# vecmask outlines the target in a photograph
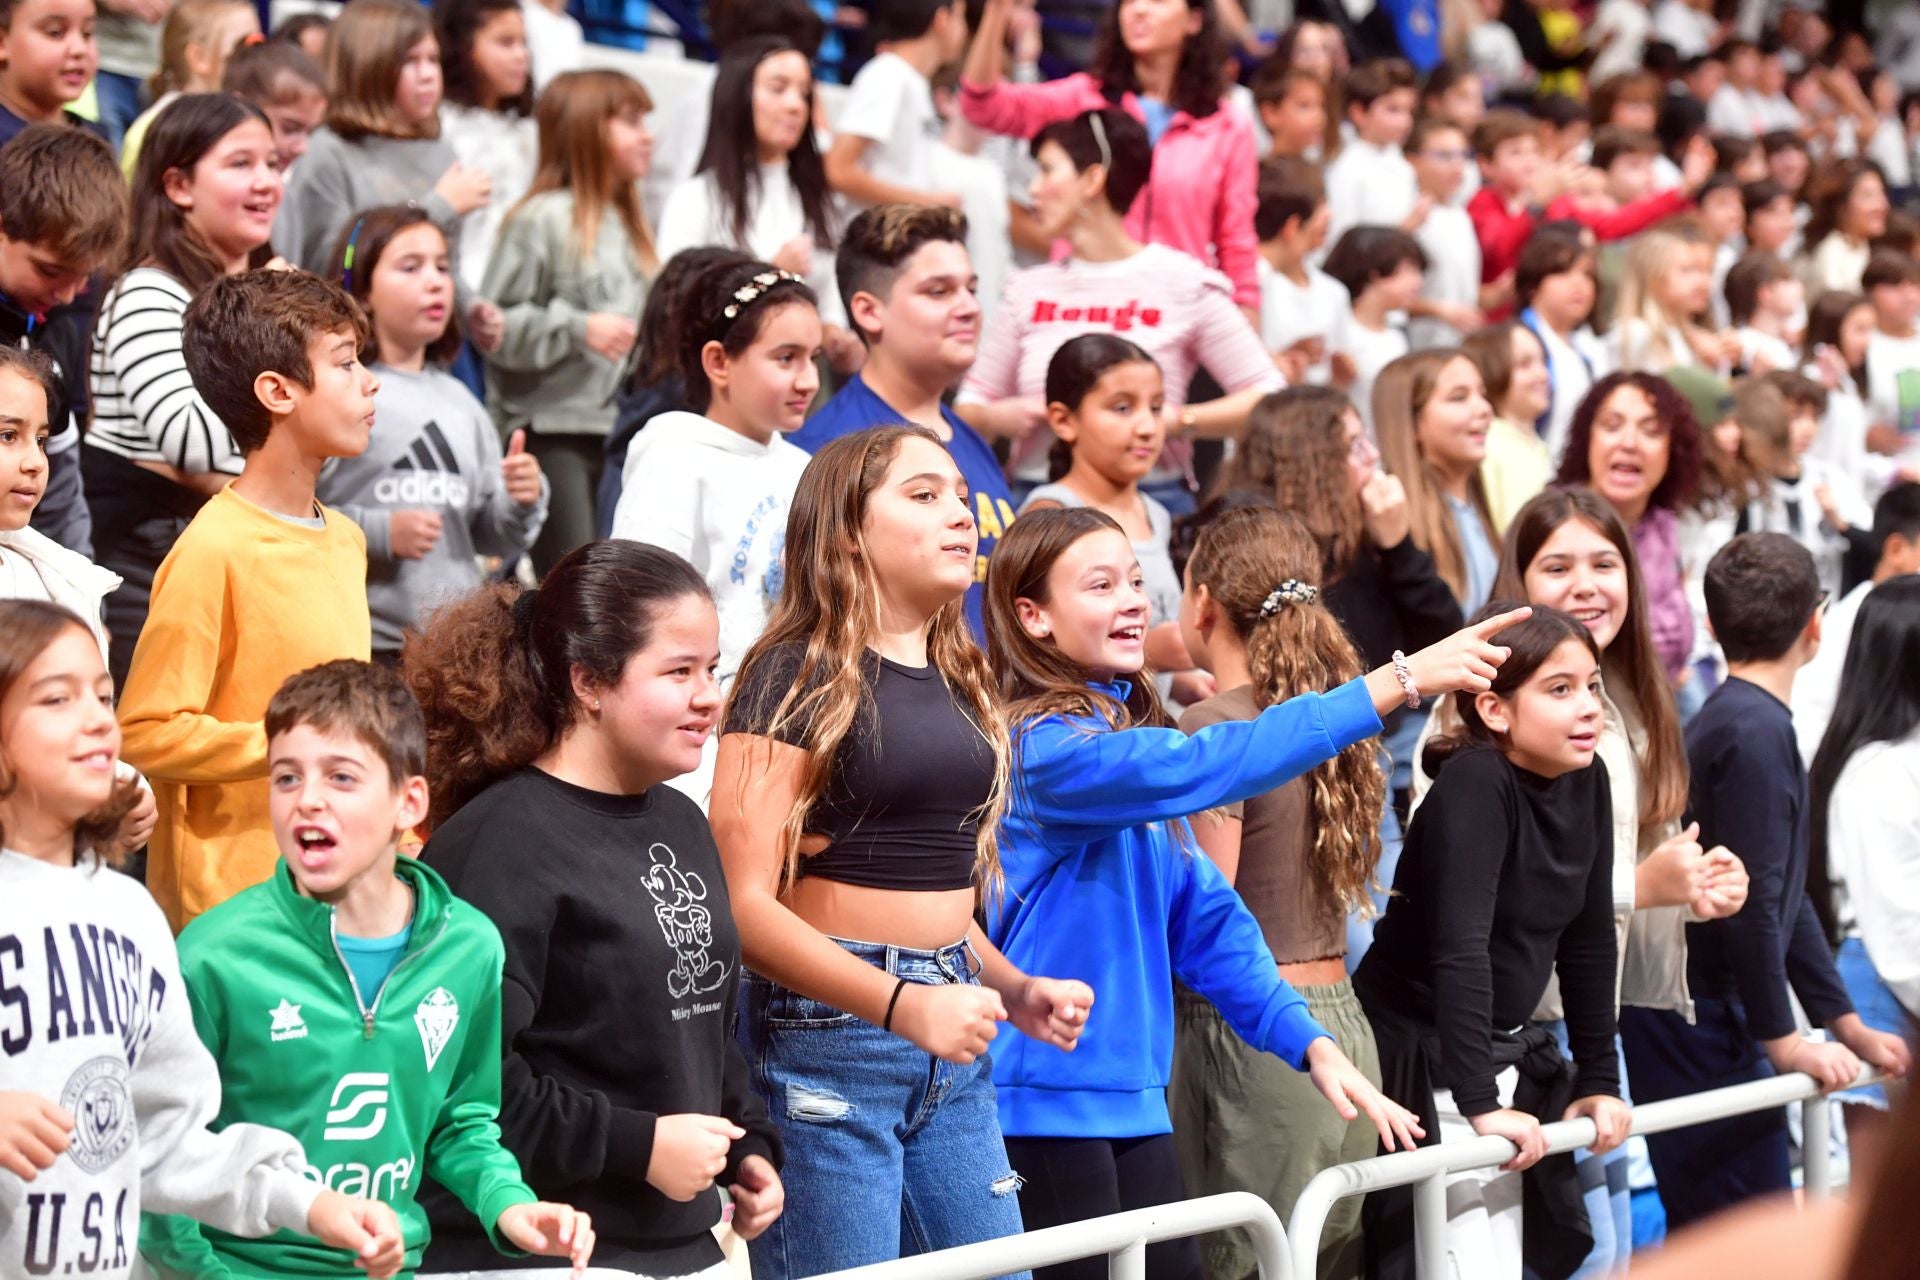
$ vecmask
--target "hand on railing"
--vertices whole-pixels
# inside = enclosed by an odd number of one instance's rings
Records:
[[[1911,1068],[1911,1052],[1904,1038],[1868,1027],[1857,1013],[1849,1013],[1829,1024],[1829,1031],[1865,1064],[1895,1078],[1907,1076]]]
[[[1517,1149],[1516,1154],[1499,1168],[1506,1172],[1518,1172],[1531,1167],[1547,1154],[1548,1143],[1538,1118],[1524,1111],[1507,1108],[1469,1117],[1469,1122],[1478,1136],[1497,1136],[1512,1142]]]
[[[1631,1135],[1632,1109],[1625,1101],[1609,1095],[1592,1095],[1578,1099],[1567,1108],[1562,1118],[1566,1120],[1585,1118],[1594,1121],[1597,1139],[1589,1149],[1593,1155],[1602,1155],[1620,1146]]]

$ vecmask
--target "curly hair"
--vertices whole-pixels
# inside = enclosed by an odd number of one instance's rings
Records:
[[[1350,447],[1345,438],[1346,419],[1353,411],[1349,397],[1334,388],[1306,385],[1269,394],[1254,407],[1233,458],[1223,468],[1213,496],[1241,488],[1269,494],[1275,507],[1296,517],[1314,538],[1322,554],[1322,572],[1330,579],[1342,578],[1364,549],[1367,539],[1363,510],[1348,467]]]
[[[1688,401],[1678,393],[1664,377],[1642,371],[1606,374],[1593,385],[1574,413],[1555,485],[1588,487],[1592,484],[1590,450],[1594,421],[1609,398],[1621,387],[1631,386],[1646,396],[1668,433],[1668,469],[1650,496],[1649,505],[1677,512],[1693,503],[1700,489],[1703,460],[1703,431]]]
[[[1168,105],[1199,120],[1221,109],[1224,88],[1222,71],[1227,53],[1212,0],[1187,0],[1188,10],[1202,15],[1199,30],[1187,36],[1182,44]],[[1119,19],[1120,3],[1109,4],[1098,31],[1088,69],[1109,98],[1116,101],[1124,94],[1142,92],[1133,56],[1122,39]]]
[[[1321,603],[1286,602],[1271,610],[1264,607],[1272,592],[1289,579],[1316,588],[1322,583],[1318,539],[1294,516],[1271,510],[1244,508],[1224,513],[1202,532],[1186,571],[1194,589],[1204,587],[1244,646],[1257,705],[1263,708],[1304,692],[1324,692],[1365,674],[1364,665],[1339,620]],[[1312,869],[1345,909],[1372,915],[1375,872],[1382,851],[1378,829],[1387,794],[1376,746],[1369,740],[1352,744],[1307,774],[1313,835]]]

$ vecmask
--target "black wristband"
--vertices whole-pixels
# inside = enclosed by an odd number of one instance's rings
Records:
[[[891,1032],[891,1023],[899,999],[902,992],[908,984],[908,979],[900,978],[891,996],[882,1025],[884,1031]]]

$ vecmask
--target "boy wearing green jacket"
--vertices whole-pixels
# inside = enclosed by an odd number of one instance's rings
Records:
[[[398,855],[398,840],[427,814],[424,725],[417,703],[393,671],[346,659],[311,668],[283,683],[266,712],[271,820],[281,859],[271,877],[195,920],[179,937],[179,952],[197,1031],[219,1065],[223,1099],[214,1129],[241,1122],[272,1124],[304,1144],[308,1178],[345,1193],[385,1198],[399,1216],[408,1252],[404,1275],[417,1268],[430,1231],[416,1196],[428,1176],[453,1193],[489,1228],[496,1248],[566,1258],[577,1271],[589,1262],[594,1236],[588,1216],[568,1206],[539,1202],[499,1137],[502,942],[494,926],[422,863]],[[235,1237],[177,1216],[143,1216],[141,1255],[163,1278],[352,1277],[353,1257],[285,1231],[258,1240]]]

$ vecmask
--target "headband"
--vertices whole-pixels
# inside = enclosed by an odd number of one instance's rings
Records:
[[[1311,606],[1317,602],[1319,594],[1318,587],[1293,579],[1288,579],[1267,595],[1260,609],[1260,616],[1264,618],[1274,616],[1284,604],[1290,603]]]
[[[1100,154],[1103,169],[1110,174],[1112,167],[1112,155],[1104,123],[1098,110],[1087,113],[1095,142]]]
[[[805,279],[785,270],[776,268],[753,276],[749,281],[734,291],[731,302],[723,309],[723,317],[729,321],[736,319],[742,310],[750,305],[779,283],[786,282],[805,284]]]
[[[363,214],[355,220],[343,251],[342,262],[342,275],[341,286],[343,291],[351,295],[351,283],[356,254],[357,241],[364,225],[365,218]]]

